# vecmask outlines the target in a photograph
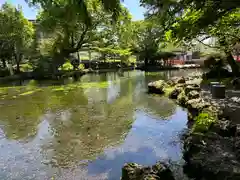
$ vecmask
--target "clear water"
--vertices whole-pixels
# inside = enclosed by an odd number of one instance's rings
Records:
[[[188,72],[184,71],[166,71],[162,73],[146,73],[138,71],[132,71],[119,75],[118,73],[94,74],[85,75],[79,82],[65,81],[63,85],[52,82],[28,82],[24,85],[5,87],[0,88],[0,180],[12,179],[16,180],[45,179],[75,180],[84,179],[120,179],[123,163],[133,162],[150,165],[159,160],[171,161],[176,164],[182,164],[182,145],[180,137],[186,127],[187,117],[185,110],[177,106],[169,99],[155,95],[146,94],[147,83],[153,80],[166,78]],[[180,180],[184,177],[180,175],[181,168],[176,168],[175,172]]]

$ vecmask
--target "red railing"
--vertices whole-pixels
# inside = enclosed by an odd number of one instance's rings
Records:
[[[236,61],[240,62],[240,56],[233,56]]]

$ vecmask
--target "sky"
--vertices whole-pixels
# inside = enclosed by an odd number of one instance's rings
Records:
[[[128,8],[133,17],[133,20],[140,20],[144,18],[144,8],[140,7],[139,0],[124,0],[124,6]],[[37,13],[36,9],[32,8],[29,8],[25,0],[0,0],[0,5],[1,5],[6,2],[6,1],[11,3],[15,5],[21,5],[25,16],[28,19],[35,19]]]

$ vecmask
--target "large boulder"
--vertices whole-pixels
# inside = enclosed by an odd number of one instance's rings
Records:
[[[150,82],[148,85],[148,92],[151,93],[162,94],[164,93],[164,89],[167,85],[163,80],[159,80],[159,81]]]
[[[122,176],[121,180],[159,180],[163,179],[170,180],[174,180],[174,178],[171,171],[167,165],[163,163],[158,162],[158,163],[154,165],[151,167],[146,167],[139,165],[135,163],[131,163],[125,164],[123,168],[122,169]]]

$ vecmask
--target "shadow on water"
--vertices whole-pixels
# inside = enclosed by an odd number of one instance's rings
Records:
[[[146,86],[149,81],[179,74],[181,71],[173,72],[169,76],[167,72],[161,73],[149,74],[137,71],[123,73],[120,78],[117,73],[98,74],[84,75],[79,82],[71,82],[60,85],[53,85],[49,82],[39,82],[29,83],[25,86],[12,86],[0,88],[0,151],[1,155],[0,160],[0,179],[49,179],[53,177],[60,179],[118,179],[121,175],[121,168],[125,162],[135,162],[147,165],[153,164],[159,160],[170,160],[177,163],[181,162],[182,145],[179,136],[186,127],[187,115],[185,111],[166,98],[146,94]]]

